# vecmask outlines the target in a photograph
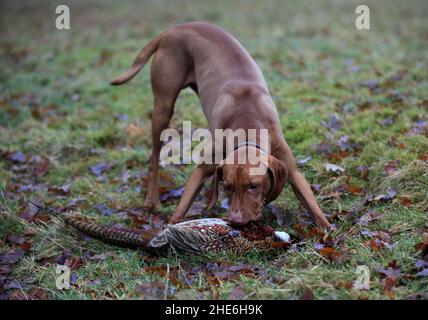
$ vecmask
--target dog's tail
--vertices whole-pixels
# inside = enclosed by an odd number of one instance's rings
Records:
[[[150,58],[158,48],[162,37],[164,33],[161,33],[148,43],[139,53],[135,59],[131,68],[127,70],[127,71],[110,82],[111,85],[120,85],[127,82],[133,78],[144,66]]]

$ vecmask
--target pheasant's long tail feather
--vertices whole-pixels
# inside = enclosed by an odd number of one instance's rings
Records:
[[[142,238],[138,233],[126,230],[115,230],[108,228],[92,223],[85,222],[71,216],[64,216],[63,218],[65,223],[70,226],[86,235],[103,242],[119,246],[131,248],[138,248],[145,249],[148,242]]]
[[[140,234],[129,230],[116,230],[93,223],[83,221],[77,217],[69,213],[61,213],[53,209],[45,207],[35,202],[30,200],[30,202],[44,212],[55,216],[62,220],[66,224],[81,232],[86,235],[103,242],[118,246],[129,248],[136,248],[141,249],[147,252],[153,253],[153,249],[147,246],[149,240],[154,236],[154,232],[148,232]]]

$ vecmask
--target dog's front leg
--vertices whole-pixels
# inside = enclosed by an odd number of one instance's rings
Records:
[[[284,164],[287,168],[288,172],[288,181],[292,187],[294,193],[299,200],[307,211],[311,213],[318,225],[322,227],[327,229],[331,227],[330,223],[319,207],[309,184],[302,173],[298,169],[293,155],[291,150],[286,142],[279,138],[277,143],[276,141],[278,157]]]
[[[328,229],[331,225],[319,207],[311,189],[309,184],[306,180],[302,173],[296,170],[289,174],[289,181],[296,196],[300,201],[308,212],[312,214],[318,225]]]
[[[201,190],[206,179],[212,175],[215,171],[216,166],[214,165],[201,164],[196,167],[192,172],[185,186],[184,191],[181,197],[178,205],[174,213],[169,222],[174,223],[179,222],[185,215],[193,202]]]

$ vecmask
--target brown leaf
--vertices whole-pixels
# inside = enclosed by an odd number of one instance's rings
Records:
[[[207,274],[206,277],[206,279],[209,284],[214,287],[218,287],[220,286],[220,282],[218,278],[217,277],[213,275]]]
[[[363,192],[363,188],[359,187],[355,185],[349,184],[347,181],[343,186],[344,190],[348,193],[352,195],[361,195]]]
[[[48,188],[48,191],[56,194],[60,196],[67,196],[69,194],[70,190],[70,184],[65,184],[67,185],[64,185],[57,187],[52,186]]]
[[[350,152],[345,150],[342,150],[337,152],[333,152],[329,154],[328,153],[327,159],[331,160],[332,161],[337,162],[349,156],[350,156]]]
[[[415,245],[415,247],[416,249],[421,251],[423,257],[428,255],[428,233],[424,233],[422,242],[419,243]]]
[[[418,158],[418,160],[427,161],[428,161],[428,154],[421,154]]]
[[[32,221],[34,217],[38,214],[39,210],[39,207],[38,207],[31,202],[28,202],[26,210],[20,215],[20,218],[25,220],[28,221]]]
[[[48,299],[47,292],[44,290],[40,288],[39,288],[32,290],[29,295],[29,299],[34,300],[46,300]]]
[[[78,269],[84,265],[85,261],[79,257],[72,257],[67,264],[70,269],[74,271]]]
[[[363,165],[357,167],[357,170],[361,172],[361,179],[366,180],[367,182],[369,173],[369,168],[367,166]]]
[[[141,137],[144,136],[144,129],[141,127],[137,125],[133,124],[130,124],[126,127],[126,131],[127,133],[130,137],[131,138]]]
[[[312,300],[314,299],[314,295],[312,291],[312,290],[308,289],[310,288],[305,288],[305,289],[301,297],[300,296],[300,300]]]
[[[413,202],[411,198],[407,196],[402,196],[398,198],[400,199],[399,200],[401,204],[407,207],[408,207],[413,204]]]
[[[319,250],[320,254],[326,257],[331,261],[334,261],[338,259],[342,254],[334,249],[335,248],[329,247],[324,247]]]
[[[391,161],[384,166],[384,172],[388,174],[389,175],[393,175],[398,170],[398,166],[400,163],[400,161],[398,160],[395,160]]]
[[[32,244],[30,242],[26,241],[21,244],[20,245],[21,249],[25,252],[29,251],[31,247]]]
[[[232,290],[229,295],[228,298],[228,300],[242,300],[246,295],[246,294],[245,290],[244,290],[242,285],[236,285]]]

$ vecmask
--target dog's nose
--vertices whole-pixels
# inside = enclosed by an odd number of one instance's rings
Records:
[[[240,226],[244,225],[248,222],[246,218],[244,217],[244,213],[241,211],[232,211],[229,215],[229,219],[233,225],[237,225]]]

